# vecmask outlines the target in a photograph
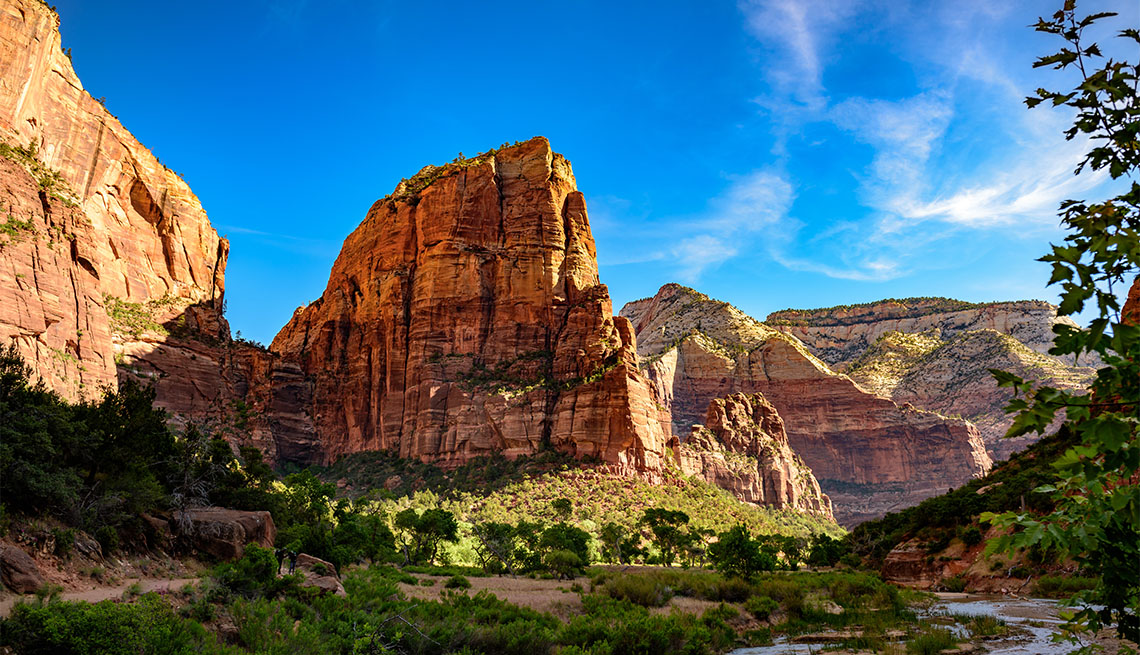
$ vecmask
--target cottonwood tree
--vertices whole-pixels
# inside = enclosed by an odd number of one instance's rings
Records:
[[[1135,179],[1140,160],[1140,107],[1137,64],[1106,57],[1097,44],[1086,39],[1086,30],[1114,13],[1077,16],[1074,0],[1066,0],[1061,10],[1035,24],[1035,30],[1060,37],[1066,43],[1058,52],[1039,58],[1034,65],[1074,73],[1078,84],[1068,93],[1041,89],[1025,101],[1030,108],[1043,104],[1075,110],[1073,126],[1065,131],[1066,139],[1087,138],[1091,146],[1074,172],[1106,170],[1113,179],[1126,181],[1124,193],[1100,202],[1065,200],[1058,215],[1069,234],[1041,260],[1053,266],[1049,283],[1061,285],[1060,315],[1075,315],[1091,305],[1097,313],[1086,327],[1055,325],[1052,355],[1080,357],[1095,353],[1103,363],[1087,396],[1066,392],[1003,371],[992,371],[1001,386],[1013,388],[1017,394],[1006,410],[1017,415],[1007,437],[1045,431],[1059,411],[1065,413],[1064,431],[1076,442],[1053,464],[1056,480],[1035,490],[1052,496],[1055,508],[1046,516],[1027,512],[985,513],[982,519],[1013,531],[990,544],[989,551],[1037,547],[1075,561],[1098,576],[1097,588],[1073,596],[1072,603],[1083,608],[1064,626],[1071,636],[1113,625],[1122,637],[1140,642],[1140,417],[1140,332],[1135,309],[1121,307],[1117,295],[1131,284],[1133,293],[1140,293],[1140,186]],[[1140,49],[1140,32],[1133,26],[1116,33],[1133,55]]]

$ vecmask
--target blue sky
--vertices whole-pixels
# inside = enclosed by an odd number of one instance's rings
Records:
[[[228,316],[235,332],[268,343],[297,307],[320,296],[342,241],[376,200],[423,166],[541,134],[570,159],[589,207],[603,281],[609,285],[616,309],[672,280],[688,284],[761,317],[777,309],[863,302],[888,297],[939,295],[977,301],[1056,297],[1044,285],[1049,271],[1034,260],[1061,238],[1055,207],[1065,197],[1099,199],[1114,189],[1100,174],[1071,175],[1084,145],[1062,139],[1068,116],[1048,109],[1026,110],[1021,100],[1037,86],[1062,86],[1056,73],[1031,69],[1032,60],[1060,45],[1026,26],[1056,9],[1060,2],[757,1],[714,3],[507,2],[446,4],[287,0],[175,3],[56,0],[64,37],[83,83],[198,194],[216,228],[233,242],[227,275]],[[1118,10],[1117,27],[1140,25],[1140,2],[1106,0],[1082,3],[1082,11]]]

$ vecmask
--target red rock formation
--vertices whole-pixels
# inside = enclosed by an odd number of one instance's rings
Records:
[[[23,356],[53,388],[70,398],[91,395],[116,378],[116,362],[135,362],[166,375],[167,384],[158,384],[159,404],[178,411],[206,403],[192,395],[216,396],[209,384],[198,384],[197,372],[212,367],[192,357],[204,351],[170,347],[171,331],[228,339],[228,329],[220,315],[228,244],[215,233],[194,194],[175,173],[158,162],[101,104],[85,92],[60,44],[58,15],[38,0],[5,0],[0,5],[0,199],[6,221],[0,239],[0,342],[14,340]],[[130,365],[118,372],[129,375]]]
[[[1121,313],[1123,324],[1136,325],[1140,324],[1140,275],[1137,275],[1133,280]]]
[[[724,398],[713,399],[709,404],[704,425],[693,426],[691,433],[683,443],[673,439],[674,451],[683,471],[729,491],[742,500],[755,504],[794,509],[832,517],[830,499],[823,494],[812,472],[788,444],[783,422],[776,410],[761,394],[735,394]]]
[[[621,313],[633,320],[644,365],[653,381],[658,401],[668,409],[674,434],[686,434],[711,400],[735,393],[762,393],[784,419],[791,448],[808,464],[832,500],[837,521],[849,525],[941,493],[987,471],[991,463],[976,430],[969,423],[905,407],[863,391],[848,378],[834,373],[795,339],[763,325],[731,306],[677,285],[665,285],[654,298],[627,304]]]
[[[546,444],[578,456],[595,456],[624,470],[646,472],[660,469],[665,442],[646,379],[637,371],[633,331],[626,319],[613,317],[608,291],[600,282],[583,196],[576,189],[569,162],[551,150],[545,138],[536,139],[442,168],[429,167],[373,205],[363,223],[347,238],[322,298],[299,310],[273,341],[272,350],[312,381],[312,413],[319,442],[311,458],[328,460],[355,451],[392,449],[402,455],[454,465],[478,455],[499,451],[510,457],[534,452]]]
[[[191,548],[223,560],[232,560],[241,556],[248,544],[255,544],[265,548],[272,548],[277,534],[275,524],[269,511],[244,511],[221,508],[192,508],[176,514],[172,525],[179,536],[185,539]]]

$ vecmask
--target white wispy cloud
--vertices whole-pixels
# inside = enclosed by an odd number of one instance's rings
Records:
[[[841,131],[836,142],[815,145],[849,150],[852,143],[870,146],[871,154],[864,167],[850,170],[857,187],[856,199],[836,217],[783,215],[781,237],[767,242],[770,256],[785,267],[846,279],[885,280],[948,264],[930,253],[948,244],[973,239],[1014,238],[1035,230],[1057,228],[1056,207],[1064,198],[1079,197],[1105,182],[1106,175],[1072,175],[1088,144],[1062,140],[1065,116],[1043,110],[1029,113],[1020,101],[1035,85],[1026,62],[1011,63],[993,34],[1010,28],[1010,8],[972,1],[954,7],[902,2],[829,3],[816,0],[745,0],[739,4],[747,28],[766,55],[758,62],[764,82],[763,92],[755,99],[771,122],[779,168],[796,169],[784,141],[813,125],[829,125]],[[876,97],[833,93],[826,85],[828,66],[846,53],[847,41],[857,39],[866,28],[881,31],[876,37],[888,59],[898,57],[913,69],[917,91],[907,96]]]
[[[781,232],[795,197],[793,187],[783,176],[771,171],[756,171],[734,180],[724,193],[710,201],[708,212],[694,220],[678,221],[672,226],[671,231],[686,235],[670,251],[678,265],[677,276],[685,282],[695,282],[705,270],[720,264],[749,248],[761,233]]]

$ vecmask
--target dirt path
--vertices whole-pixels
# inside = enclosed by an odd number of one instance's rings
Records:
[[[142,592],[163,591],[177,591],[187,584],[197,582],[198,578],[166,579],[137,578],[115,586],[106,586],[83,590],[59,593],[59,599],[73,601],[84,601],[93,603],[110,599],[121,598],[123,594],[132,584],[139,583]],[[8,616],[13,606],[18,602],[28,599],[35,599],[34,595],[18,596],[17,594],[0,598],[0,617]]]

